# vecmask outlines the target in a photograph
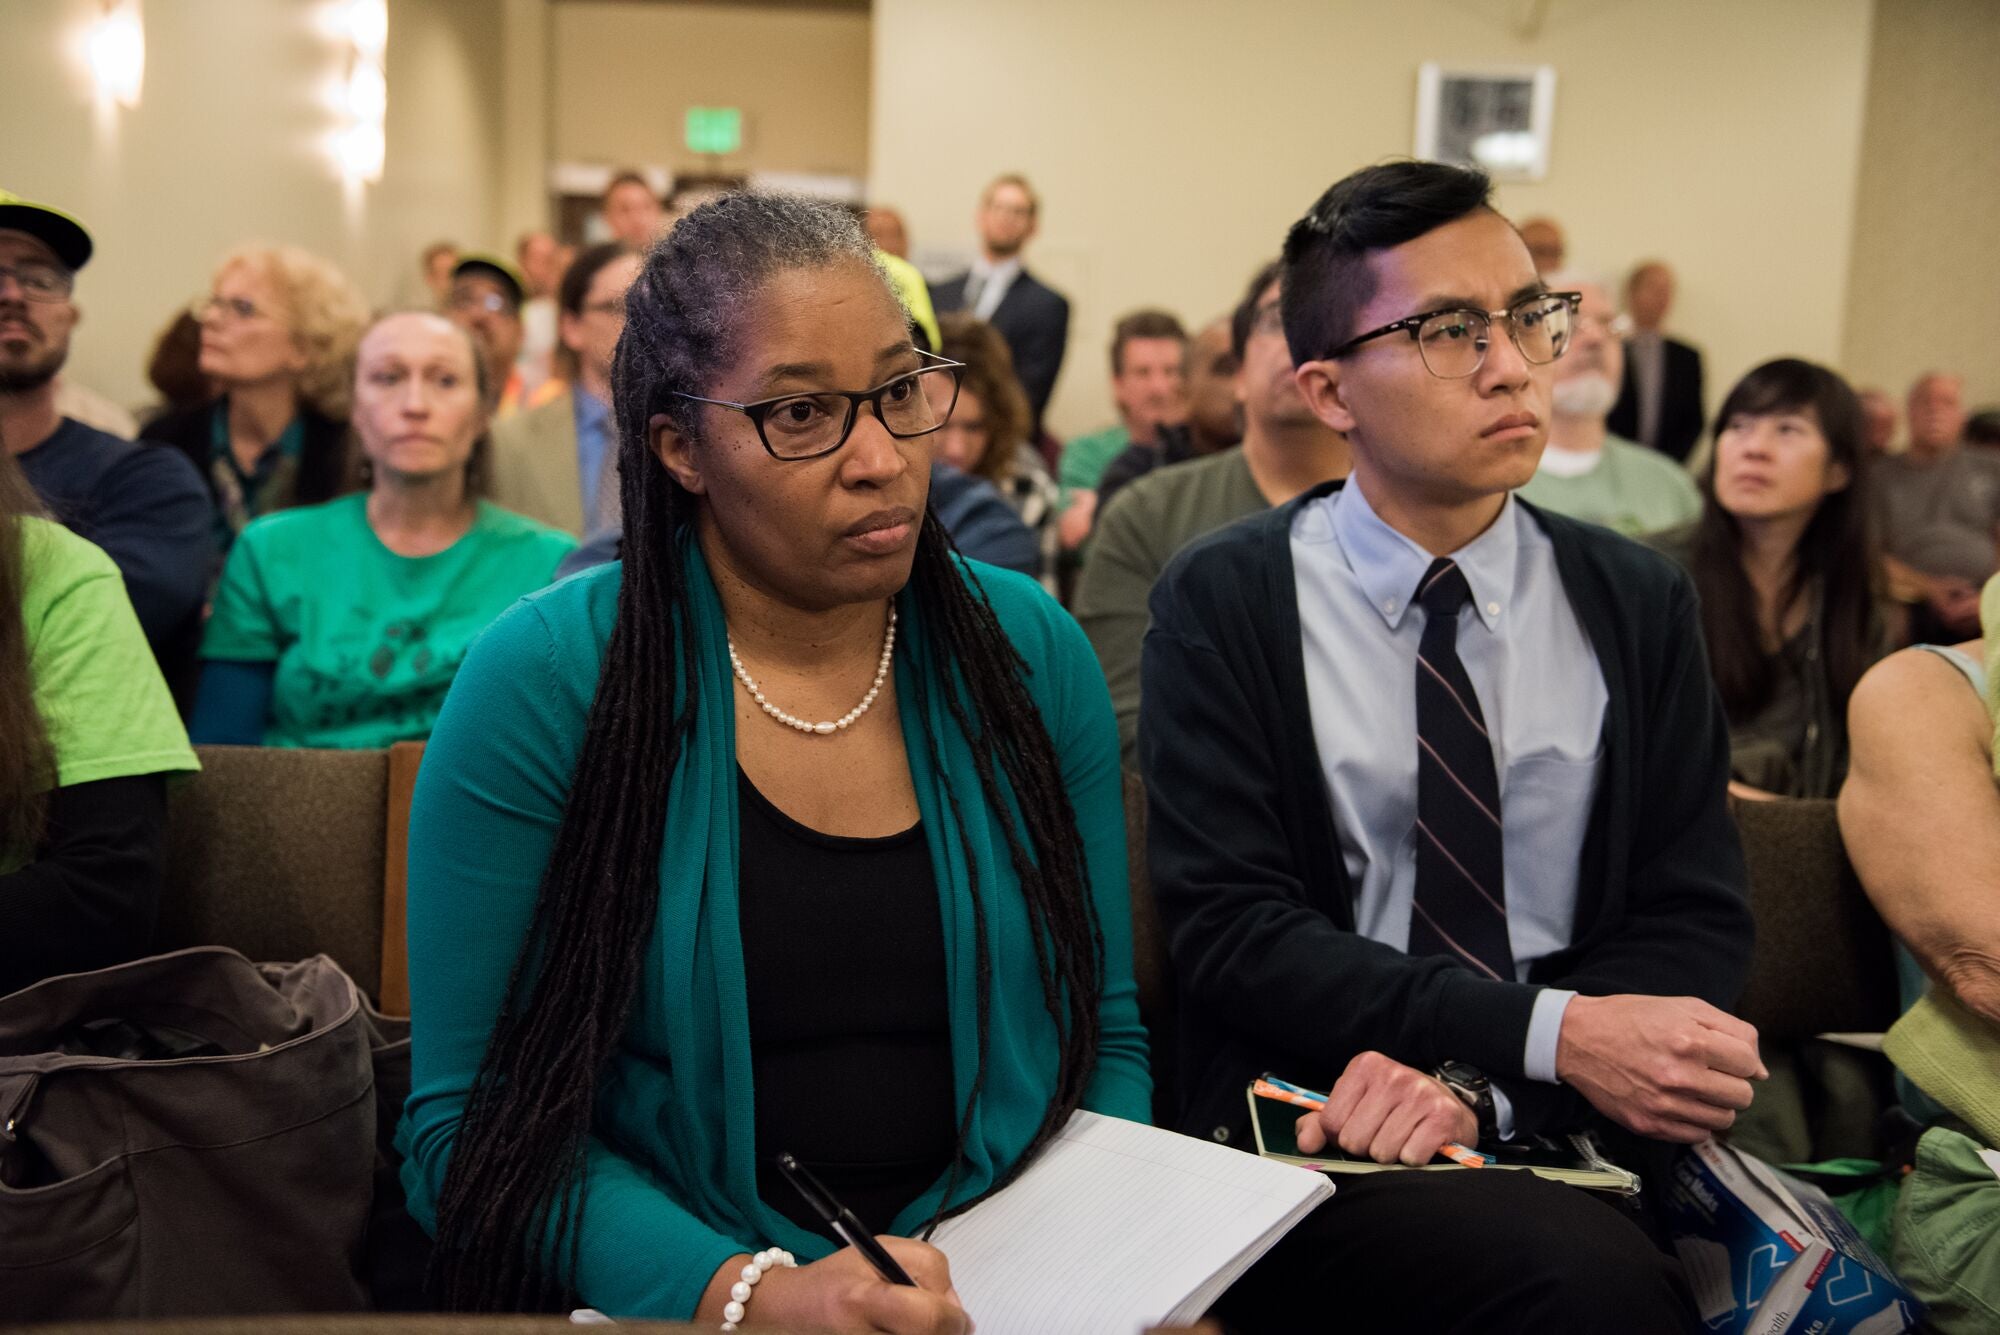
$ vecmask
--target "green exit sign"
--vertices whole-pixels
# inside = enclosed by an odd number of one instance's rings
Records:
[[[685,114],[684,143],[691,152],[707,155],[718,155],[732,153],[740,149],[742,140],[742,116],[740,107],[689,107]]]

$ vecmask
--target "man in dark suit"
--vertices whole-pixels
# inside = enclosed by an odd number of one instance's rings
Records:
[[[981,239],[982,254],[969,271],[935,286],[931,294],[937,312],[965,310],[993,325],[1005,337],[1013,356],[1017,375],[1029,399],[1037,432],[1058,375],[1066,348],[1069,317],[1068,299],[1024,270],[1021,255],[1038,226],[1039,199],[1026,179],[1016,173],[997,177],[984,191],[975,220]]]
[[[1671,562],[1608,531],[1540,511],[1510,494],[1532,476],[1548,434],[1554,366],[1574,325],[1577,294],[1549,291],[1481,173],[1409,161],[1363,169],[1330,188],[1287,238],[1281,283],[1283,328],[1305,406],[1349,442],[1352,474],[1184,547],[1152,588],[1137,745],[1146,782],[1149,871],[1179,986],[1181,1129],[1237,1146],[1248,1139],[1247,1085],[1264,1070],[1331,1091],[1325,1106],[1297,1123],[1300,1152],[1424,1165],[1449,1141],[1495,1149],[1524,1135],[1597,1130],[1657,1194],[1672,1148],[1727,1129],[1764,1073],[1753,1028],[1727,1013],[1747,977],[1752,931],[1741,852],[1727,808],[1728,728],[1705,669],[1692,584]],[[1612,1198],[1516,1172],[1356,1174],[1232,1288],[1216,1311],[1236,1329],[1292,1329],[1311,1296],[1339,1295],[1340,1318],[1357,1330],[1683,1332],[1698,1323],[1681,1268],[1647,1230],[1659,1221]]]
[[[1702,432],[1704,425],[1702,357],[1697,348],[1665,335],[1662,328],[1674,295],[1674,275],[1664,262],[1649,261],[1636,266],[1626,284],[1627,312],[1635,328],[1626,345],[1625,371],[1620,397],[1606,423],[1611,433],[1642,443],[1684,463]]]

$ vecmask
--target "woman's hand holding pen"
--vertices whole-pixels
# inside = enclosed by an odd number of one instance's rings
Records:
[[[1373,1050],[1355,1056],[1329,1093],[1325,1107],[1298,1120],[1296,1135],[1301,1154],[1319,1154],[1332,1139],[1348,1154],[1365,1156],[1379,1163],[1428,1164],[1444,1142],[1474,1144],[1478,1135],[1478,1120],[1474,1112],[1437,1079]]]
[[[948,1262],[939,1249],[914,1240],[878,1235],[877,1240],[917,1283],[916,1289],[886,1282],[854,1247],[847,1247],[822,1260],[793,1269],[769,1270],[756,1288],[746,1320],[751,1325],[843,1331],[888,1332],[892,1335],[969,1335],[974,1326],[952,1287]],[[728,1291],[748,1257],[739,1256],[726,1263],[711,1282],[696,1320],[719,1322]]]

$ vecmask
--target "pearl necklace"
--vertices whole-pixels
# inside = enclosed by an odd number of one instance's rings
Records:
[[[869,710],[881,690],[890,668],[896,636],[897,613],[893,602],[890,606],[884,641],[877,669],[870,687],[859,703],[845,715],[836,720],[811,723],[784,711],[768,701],[741,661],[732,638],[725,633],[729,656],[734,674],[763,712],[781,724],[802,732],[824,736],[845,730]]]

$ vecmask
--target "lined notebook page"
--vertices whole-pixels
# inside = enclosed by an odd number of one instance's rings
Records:
[[[1125,1335],[1152,1324],[1190,1322],[1313,1207],[1334,1193],[1325,1176],[1149,1126],[1079,1111],[1026,1174],[998,1195],[940,1226],[932,1241],[947,1255],[956,1289],[982,1335]]]

